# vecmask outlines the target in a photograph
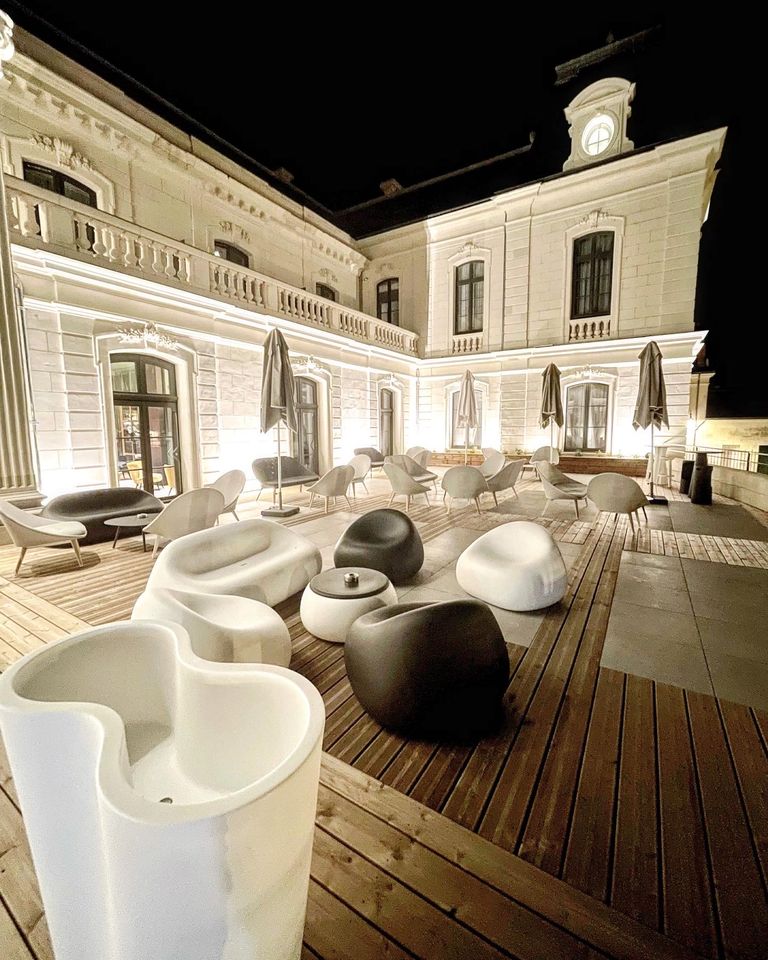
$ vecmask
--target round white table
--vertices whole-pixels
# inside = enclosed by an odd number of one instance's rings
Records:
[[[145,553],[147,547],[144,529],[150,522],[158,516],[158,513],[150,513],[142,516],[136,515],[126,516],[108,519],[103,522],[107,526],[112,526],[116,527],[116,531],[112,546],[115,549],[122,528],[133,529],[138,531],[130,535],[135,536],[140,532],[142,537],[143,545],[143,550]]]
[[[388,578],[382,573],[371,569],[344,567],[325,571],[315,576],[306,587],[301,599],[300,614],[304,627],[316,637],[338,643],[344,643],[350,627],[357,618],[377,608],[397,603],[397,593]]]

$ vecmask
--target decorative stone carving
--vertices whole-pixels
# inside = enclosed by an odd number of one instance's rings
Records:
[[[223,220],[219,220],[219,227],[223,233],[227,233],[247,243],[251,241],[251,235],[241,227],[235,224],[231,221]]]
[[[609,219],[611,215],[607,212],[599,209],[596,209],[585,215],[575,222],[579,225],[586,224],[595,229],[601,221],[605,221]]]
[[[179,347],[179,343],[174,337],[161,331],[153,322],[143,327],[130,327],[118,332],[121,344],[142,345],[146,347],[149,343],[158,348],[176,351]]]
[[[77,169],[93,170],[93,165],[88,158],[75,151],[73,145],[56,137],[52,137],[40,134],[35,134],[29,138],[30,142],[39,148],[55,156],[57,164],[66,168]]]
[[[255,205],[248,203],[244,198],[236,196],[235,194],[210,181],[206,181],[203,185],[205,192],[211,196],[251,216],[261,219],[266,219],[266,214]]]
[[[4,63],[10,61],[15,52],[15,48],[13,40],[13,33],[14,23],[10,17],[4,12],[0,10],[0,79],[4,78],[3,67]]]
[[[318,272],[319,276],[323,277],[326,280],[333,282],[338,283],[338,278],[330,269],[326,268],[321,268]]]

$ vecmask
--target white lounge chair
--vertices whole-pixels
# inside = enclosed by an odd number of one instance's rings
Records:
[[[347,495],[348,489],[354,478],[355,470],[351,464],[334,467],[330,470],[314,484],[306,489],[310,494],[310,502],[308,506],[312,507],[315,495],[325,498],[324,512],[328,514],[329,502],[343,496],[350,508],[352,507]]]
[[[148,588],[162,587],[190,592],[242,596],[274,606],[303,589],[322,568],[320,551],[313,543],[290,528],[275,522],[258,518],[244,520],[236,524],[226,524],[189,535],[168,545],[160,555],[149,577]]]
[[[647,521],[645,509],[649,502],[644,492],[638,483],[630,477],[611,472],[601,474],[593,478],[587,486],[587,496],[594,503],[598,510],[611,513],[624,513],[628,515],[631,527],[634,532],[634,525],[633,514],[642,509]]]
[[[158,620],[175,622],[187,630],[194,653],[203,659],[223,663],[267,663],[285,667],[289,665],[291,654],[290,634],[282,617],[266,604],[245,597],[192,592],[156,587],[146,589],[136,601],[131,616],[131,620]]]
[[[144,534],[151,533],[155,535],[153,558],[157,555],[162,540],[174,540],[192,533],[212,527],[216,522],[225,505],[224,497],[220,491],[212,488],[201,488],[182,494],[168,503],[161,513],[144,528]]]
[[[511,489],[516,497],[518,496],[515,485],[521,474],[526,462],[522,458],[508,463],[497,473],[486,480],[489,491],[493,494],[495,504],[498,505],[497,494],[507,489]]]
[[[236,513],[239,497],[242,493],[246,482],[246,476],[244,472],[238,469],[234,469],[221,475],[212,483],[208,485],[208,488],[218,490],[222,495],[224,499],[225,505],[221,513],[232,513],[237,521],[239,518]]]
[[[429,506],[429,488],[412,477],[402,467],[390,462],[385,462],[383,467],[392,487],[392,494],[389,505],[393,503],[396,496],[406,496],[406,512],[409,511],[411,497],[423,494]]]
[[[371,458],[366,454],[358,454],[349,461],[349,465],[353,468],[354,472],[351,483],[353,497],[356,496],[356,484],[362,484],[367,494],[369,492],[365,480],[367,475],[371,469]]]
[[[437,474],[428,470],[418,461],[407,455],[393,455],[385,458],[385,464],[390,463],[402,469],[418,483],[423,484],[434,483],[435,494],[437,491]],[[428,451],[423,451],[428,454]]]
[[[6,501],[0,499],[0,517],[6,526],[12,543],[21,550],[14,572],[17,577],[28,548],[39,546],[48,546],[64,542],[71,543],[78,565],[83,566],[78,540],[87,535],[86,527],[78,521],[59,521],[47,519],[20,509]]]
[[[488,486],[485,478],[477,467],[465,465],[453,467],[446,471],[442,480],[443,489],[448,496],[447,512],[451,514],[452,499],[461,499],[474,500],[478,515],[480,512],[479,498],[481,494],[488,491]]]
[[[486,457],[482,464],[478,468],[483,475],[487,480],[499,473],[504,467],[506,463],[506,459],[502,453],[495,451]]]
[[[560,459],[560,453],[558,449],[547,446],[543,446],[536,449],[524,466],[523,470],[531,470],[537,477],[537,463],[544,462],[558,464]]]
[[[579,516],[578,501],[587,499],[587,485],[569,477],[552,464],[546,461],[538,461],[537,469],[547,500],[544,511],[549,501],[558,500],[569,500],[574,503],[577,519]]]

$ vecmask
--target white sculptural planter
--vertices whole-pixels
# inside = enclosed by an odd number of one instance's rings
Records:
[[[168,623],[137,621],[104,626],[41,648],[11,667],[0,678],[0,723],[25,820],[57,960],[294,960],[300,956],[309,874],[325,710],[318,690],[300,675],[275,665],[210,663],[195,656],[184,628]]]

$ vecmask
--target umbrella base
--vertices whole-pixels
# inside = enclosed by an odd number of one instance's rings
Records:
[[[669,501],[666,497],[654,496],[649,498],[649,503],[653,505],[667,505]]]
[[[288,506],[281,508],[276,506],[261,511],[261,515],[265,517],[272,517],[283,518],[292,516],[298,514],[300,511],[298,506]]]

